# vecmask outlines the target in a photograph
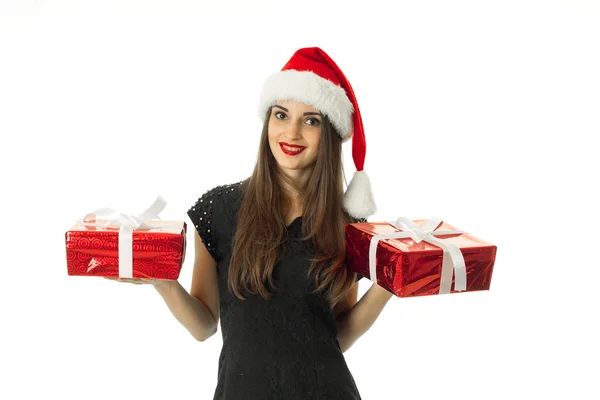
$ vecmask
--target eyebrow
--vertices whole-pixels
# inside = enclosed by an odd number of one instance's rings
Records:
[[[315,115],[322,116],[322,114],[318,112],[306,112],[302,115]],[[278,105],[273,105],[273,107],[278,107],[286,111],[287,112],[289,112],[290,111],[286,108],[282,106]]]

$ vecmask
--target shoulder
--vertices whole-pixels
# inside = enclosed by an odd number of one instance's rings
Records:
[[[217,196],[227,199],[231,198],[234,199],[238,197],[241,193],[246,180],[242,180],[234,183],[230,183],[217,186],[210,190]]]
[[[237,182],[219,185],[212,188],[205,193],[206,197],[223,205],[231,206],[238,203],[241,199],[242,194],[245,180]]]
[[[214,258],[218,260],[220,256],[216,253],[223,234],[234,221],[232,217],[236,214],[241,196],[241,189],[244,181],[234,183],[219,185],[206,190],[191,206],[187,212],[190,218],[204,243],[206,243]]]
[[[213,187],[205,191],[188,210],[188,214],[192,215],[196,214],[201,218],[210,216],[220,218],[224,215],[226,216],[237,210],[240,203],[244,181],[219,185]]]
[[[198,198],[197,203],[204,203],[201,205],[206,205],[206,201],[209,204],[214,204],[218,201],[232,201],[237,199],[241,193],[242,184],[246,181],[240,181],[235,183],[231,183],[215,186],[207,190]]]

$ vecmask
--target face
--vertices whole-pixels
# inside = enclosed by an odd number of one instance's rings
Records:
[[[301,174],[310,171],[316,161],[321,137],[321,128],[323,121],[323,117],[313,106],[294,101],[278,101],[272,108],[268,124],[268,138],[271,151],[282,170],[293,178],[299,178]]]

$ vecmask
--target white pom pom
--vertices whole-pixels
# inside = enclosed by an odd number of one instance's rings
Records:
[[[374,214],[377,210],[373,194],[372,193],[370,181],[365,171],[356,171],[343,197],[343,207],[352,217],[359,218],[366,218]]]

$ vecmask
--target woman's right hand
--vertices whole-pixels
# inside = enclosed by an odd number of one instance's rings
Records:
[[[150,284],[157,288],[160,286],[165,286],[175,281],[172,281],[159,279],[149,278],[129,278],[113,277],[109,277],[105,276],[104,278],[110,280],[121,282],[130,283],[138,285],[145,284]]]

